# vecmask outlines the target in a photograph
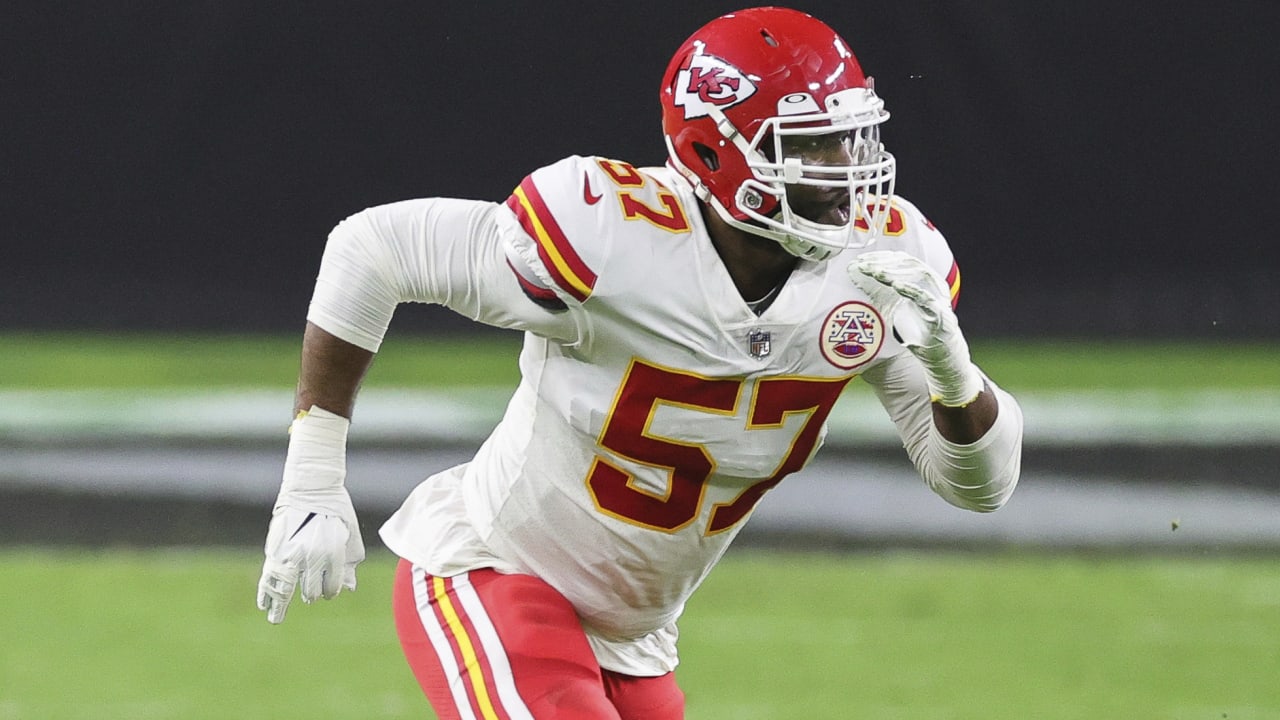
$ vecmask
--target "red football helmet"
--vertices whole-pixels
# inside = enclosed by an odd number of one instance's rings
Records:
[[[694,33],[676,52],[665,73],[660,95],[670,164],[691,183],[696,194],[734,227],[778,241],[790,252],[804,259],[825,260],[843,249],[872,243],[886,221],[895,178],[895,161],[879,141],[879,125],[890,117],[847,44],[826,24],[806,14],[785,8],[766,7],[743,10],[717,18]],[[806,216],[797,211],[797,197],[806,193],[826,199],[833,207],[815,217],[810,207]]]

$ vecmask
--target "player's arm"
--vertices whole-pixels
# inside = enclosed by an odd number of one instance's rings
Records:
[[[983,389],[975,403],[990,404],[992,409],[948,408],[930,400],[930,388],[924,369],[913,355],[904,353],[866,371],[862,376],[873,388],[895,425],[910,459],[923,479],[933,491],[955,506],[979,512],[991,512],[1003,506],[1015,489],[1020,473],[1023,421],[1020,407],[1012,396],[983,375]],[[957,417],[961,425],[974,425],[957,434],[949,422]]]
[[[295,414],[317,407],[349,419],[352,413],[359,388],[374,358],[373,352],[336,337],[313,323],[308,321],[303,338],[299,376],[295,399]]]
[[[911,254],[897,251],[879,251],[862,254],[849,268],[850,276],[881,310],[898,341],[909,350],[865,373],[896,425],[914,464],[931,488],[955,505],[978,511],[992,511],[1002,506],[1014,489],[1020,472],[1022,417],[1016,401],[984,376],[974,363],[952,307],[954,289],[927,262]]]
[[[931,401],[931,413],[933,422],[942,437],[955,444],[969,444],[978,441],[994,426],[999,414],[999,403],[996,395],[984,382],[984,388],[972,401],[961,407],[949,407],[938,401]]]
[[[366,557],[358,520],[345,486],[347,431],[359,386],[375,353],[347,342],[308,322],[304,335],[299,378],[282,482],[268,529],[263,570],[258,586],[257,603],[272,623],[281,623],[296,588],[305,602],[336,596],[342,588],[356,589],[356,566]]]
[[[551,337],[572,338],[576,327],[566,312],[554,313],[529,301],[507,262],[496,204],[448,199],[427,199],[371,208],[343,221],[329,236],[309,311],[288,451],[281,486],[269,525],[257,602],[272,623],[281,622],[296,588],[305,601],[336,596],[342,588],[355,589],[355,566],[365,558],[358,520],[345,487],[347,433],[359,386],[381,343],[397,305],[410,301],[439,303],[489,324],[538,331]]]

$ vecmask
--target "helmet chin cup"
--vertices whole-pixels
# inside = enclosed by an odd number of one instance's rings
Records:
[[[823,262],[839,252],[835,248],[821,246],[794,236],[788,235],[783,239],[779,241],[783,248],[791,254],[802,259],[817,262]]]
[[[802,259],[817,262],[825,261],[846,248],[863,246],[872,243],[875,238],[869,238],[861,243],[854,242],[851,236],[859,235],[859,231],[851,225],[829,226],[802,220],[809,227],[800,234],[787,230],[789,226],[753,211],[748,212],[751,219],[745,221],[738,218],[720,203],[716,197],[708,194],[704,199],[726,223],[742,231],[778,242],[788,253]],[[758,191],[745,188],[739,191],[739,207],[745,206],[746,197],[760,198]]]
[[[882,232],[887,221],[894,185],[893,157],[883,152],[885,159],[881,164],[884,170],[873,183],[860,183],[850,180],[850,219],[839,226],[811,221],[795,212],[787,201],[785,183],[778,181],[766,183],[754,178],[744,183],[735,195],[735,205],[739,213],[746,216],[746,221],[740,220],[719,202],[711,203],[726,222],[744,231],[777,241],[790,253],[806,260],[823,261],[847,249],[860,249],[872,245]],[[765,196],[776,201],[777,211],[770,215],[764,214],[758,209],[766,205]]]

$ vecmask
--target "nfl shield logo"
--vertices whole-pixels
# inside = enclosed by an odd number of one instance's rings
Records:
[[[769,355],[771,351],[771,332],[757,329],[752,329],[749,334],[749,354],[754,358],[761,359]]]

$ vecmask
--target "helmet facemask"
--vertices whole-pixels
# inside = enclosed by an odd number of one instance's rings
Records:
[[[765,119],[748,142],[723,115],[715,119],[722,132],[744,156],[752,175],[737,188],[734,198],[736,209],[750,220],[738,220],[717,202],[712,203],[727,221],[745,231],[773,239],[793,254],[804,259],[822,261],[845,249],[868,246],[884,229],[894,188],[895,161],[879,141],[879,126],[889,115],[868,83],[868,87],[847,89],[828,96],[822,111],[808,94],[787,95],[778,102],[780,114]],[[762,208],[777,208],[766,215]]]

